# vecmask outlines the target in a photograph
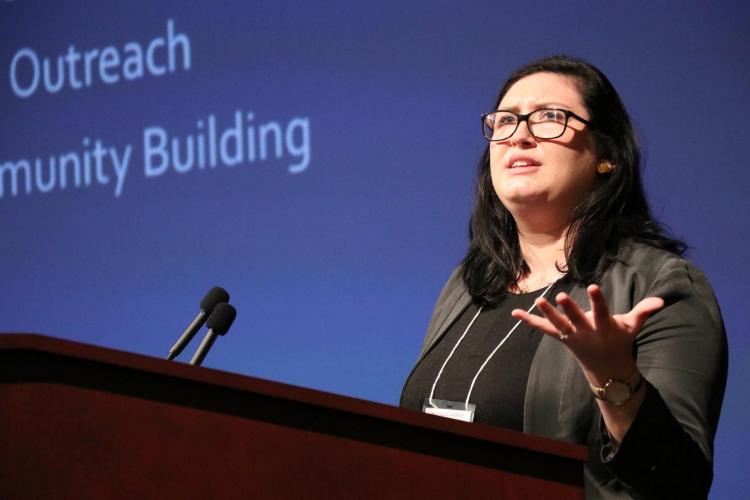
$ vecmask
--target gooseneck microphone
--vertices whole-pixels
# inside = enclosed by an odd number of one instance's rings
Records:
[[[220,287],[213,287],[205,296],[200,303],[200,311],[196,317],[188,326],[184,332],[170,350],[166,358],[168,360],[172,360],[180,354],[200,329],[214,310],[217,305],[221,303],[225,303],[229,301],[229,295],[227,291]]]
[[[195,354],[190,362],[191,365],[200,365],[216,339],[218,335],[223,335],[227,333],[236,316],[236,308],[224,302],[217,305],[207,320],[208,332],[204,338]]]

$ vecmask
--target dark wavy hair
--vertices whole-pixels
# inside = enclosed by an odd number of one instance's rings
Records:
[[[617,92],[603,73],[592,65],[579,59],[563,55],[541,58],[514,71],[501,88],[495,104],[495,110],[513,84],[525,77],[542,71],[572,77],[590,117],[590,128],[598,156],[617,167],[609,174],[601,175],[594,188],[574,210],[565,244],[567,274],[576,284],[586,284],[598,281],[602,274],[615,259],[619,249],[626,240],[639,241],[683,256],[687,248],[685,243],[670,236],[665,226],[653,218],[642,186],[640,151],[629,116]],[[463,279],[474,300],[494,304],[506,294],[508,289],[517,287],[518,281],[530,271],[521,253],[515,221],[496,195],[490,176],[489,144],[479,161],[476,188],[476,196],[469,227],[469,249],[461,265]]]

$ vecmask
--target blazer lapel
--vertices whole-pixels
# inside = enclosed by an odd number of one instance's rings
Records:
[[[438,341],[471,303],[471,298],[468,292],[464,286],[456,286],[446,297],[442,304],[439,304],[434,317],[428,327],[422,349],[417,360],[421,360]]]
[[[582,442],[590,428],[590,419],[580,418],[588,413],[588,409],[593,403],[593,396],[574,358],[562,342],[545,334],[541,341],[533,358],[528,380],[524,406],[524,432],[570,442]],[[589,309],[586,289],[576,286],[570,292],[571,298],[585,310]]]

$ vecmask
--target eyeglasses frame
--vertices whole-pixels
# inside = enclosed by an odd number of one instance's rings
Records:
[[[481,115],[482,134],[485,139],[491,142],[496,142],[505,141],[511,138],[515,133],[522,122],[526,122],[529,133],[536,139],[545,140],[555,139],[561,137],[567,129],[569,119],[572,117],[583,123],[593,129],[590,121],[585,119],[573,112],[569,110],[557,108],[540,108],[525,114],[521,114],[506,110],[497,110],[488,112]],[[559,111],[565,113],[565,120],[563,129],[559,135],[552,137],[538,137],[532,132],[532,128],[527,121],[532,114],[546,110]],[[517,117],[517,121],[516,126],[511,134],[501,139],[493,139],[486,137],[484,132],[485,128],[485,118],[491,114],[500,112],[509,113]]]

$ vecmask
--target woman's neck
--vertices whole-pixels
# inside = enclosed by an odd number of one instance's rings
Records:
[[[529,291],[541,288],[557,280],[563,275],[566,268],[565,242],[569,225],[565,224],[538,228],[521,225],[517,221],[520,250],[529,269],[528,273],[519,280],[518,286],[519,290]]]

